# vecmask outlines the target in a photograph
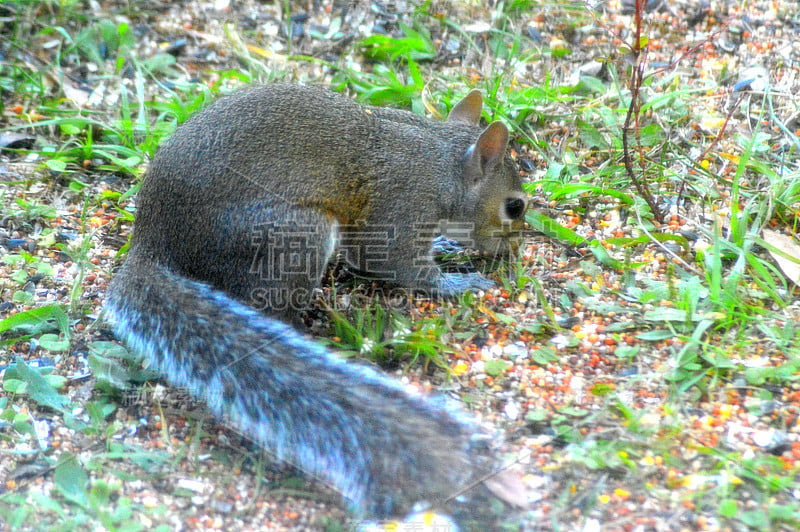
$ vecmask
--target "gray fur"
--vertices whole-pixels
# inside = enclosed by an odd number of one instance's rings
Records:
[[[112,282],[106,304],[119,337],[144,356],[172,383],[207,401],[210,409],[272,452],[339,490],[357,514],[377,518],[401,515],[418,502],[440,503],[482,472],[484,462],[472,449],[478,426],[445,399],[418,395],[374,370],[343,360],[269,314],[292,318],[308,297],[302,295],[287,309],[260,297],[265,289],[290,294],[313,291],[335,247],[361,250],[371,243],[359,228],[389,227],[384,260],[354,266],[390,274],[396,284],[446,296],[494,284],[478,274],[444,274],[431,259],[431,237],[416,234],[417,227],[434,227],[444,221],[470,224],[467,238],[475,248],[496,252],[511,248],[522,218],[507,219],[502,208],[506,199],[522,197],[520,181],[505,151],[508,131],[500,124],[479,128],[480,95],[474,91],[458,105],[447,122],[433,123],[407,112],[358,105],[343,97],[321,89],[291,85],[254,86],[222,99],[186,122],[155,156],[139,196],[137,221],[127,261]],[[308,267],[302,271],[284,272],[273,258],[293,253]],[[299,250],[280,240],[287,230],[302,235],[303,245]]]

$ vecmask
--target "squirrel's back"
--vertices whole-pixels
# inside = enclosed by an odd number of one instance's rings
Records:
[[[438,187],[443,190],[456,187],[461,158],[480,133],[480,128],[461,122],[431,122],[407,111],[360,105],[341,95],[318,87],[287,84],[254,85],[221,98],[188,120],[161,146],[148,171],[148,177],[140,193],[140,200],[156,205],[173,202],[170,198],[190,201],[211,196],[237,203],[266,191],[285,201],[314,203],[348,224],[347,204],[364,206],[375,192],[374,184],[395,188],[395,194],[410,194],[421,191],[418,183],[406,177],[419,174],[419,181],[432,182],[434,176],[447,182]]]

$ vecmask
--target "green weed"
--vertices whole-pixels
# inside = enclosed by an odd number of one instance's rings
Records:
[[[446,353],[451,350],[442,339],[446,332],[445,322],[440,318],[426,318],[412,323],[409,318],[397,311],[387,311],[383,305],[374,304],[367,307],[352,310],[350,319],[338,311],[331,311],[335,337],[332,343],[344,356],[357,356],[366,358],[384,366],[401,363],[411,365],[417,364],[421,357],[426,367],[430,363],[448,371]]]

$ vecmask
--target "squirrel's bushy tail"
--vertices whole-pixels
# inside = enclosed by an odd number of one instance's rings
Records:
[[[377,518],[399,515],[421,500],[436,503],[456,494],[475,471],[469,449],[476,426],[441,398],[429,398],[413,393],[399,383],[367,367],[346,362],[286,324],[267,317],[203,283],[192,281],[161,266],[131,256],[113,280],[106,304],[117,334],[133,349],[145,356],[172,385],[184,388],[207,403],[211,411],[272,452],[312,476],[325,480],[341,492],[358,515]]]

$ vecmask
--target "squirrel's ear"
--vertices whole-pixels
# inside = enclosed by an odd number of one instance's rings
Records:
[[[454,106],[448,116],[447,121],[453,121],[465,123],[474,126],[479,125],[482,108],[482,96],[480,90],[473,89],[462,99]]]
[[[501,160],[505,155],[509,138],[509,132],[506,126],[502,122],[496,121],[490,124],[481,134],[472,149],[472,156],[479,164],[482,171],[485,172],[488,166],[492,165]]]

